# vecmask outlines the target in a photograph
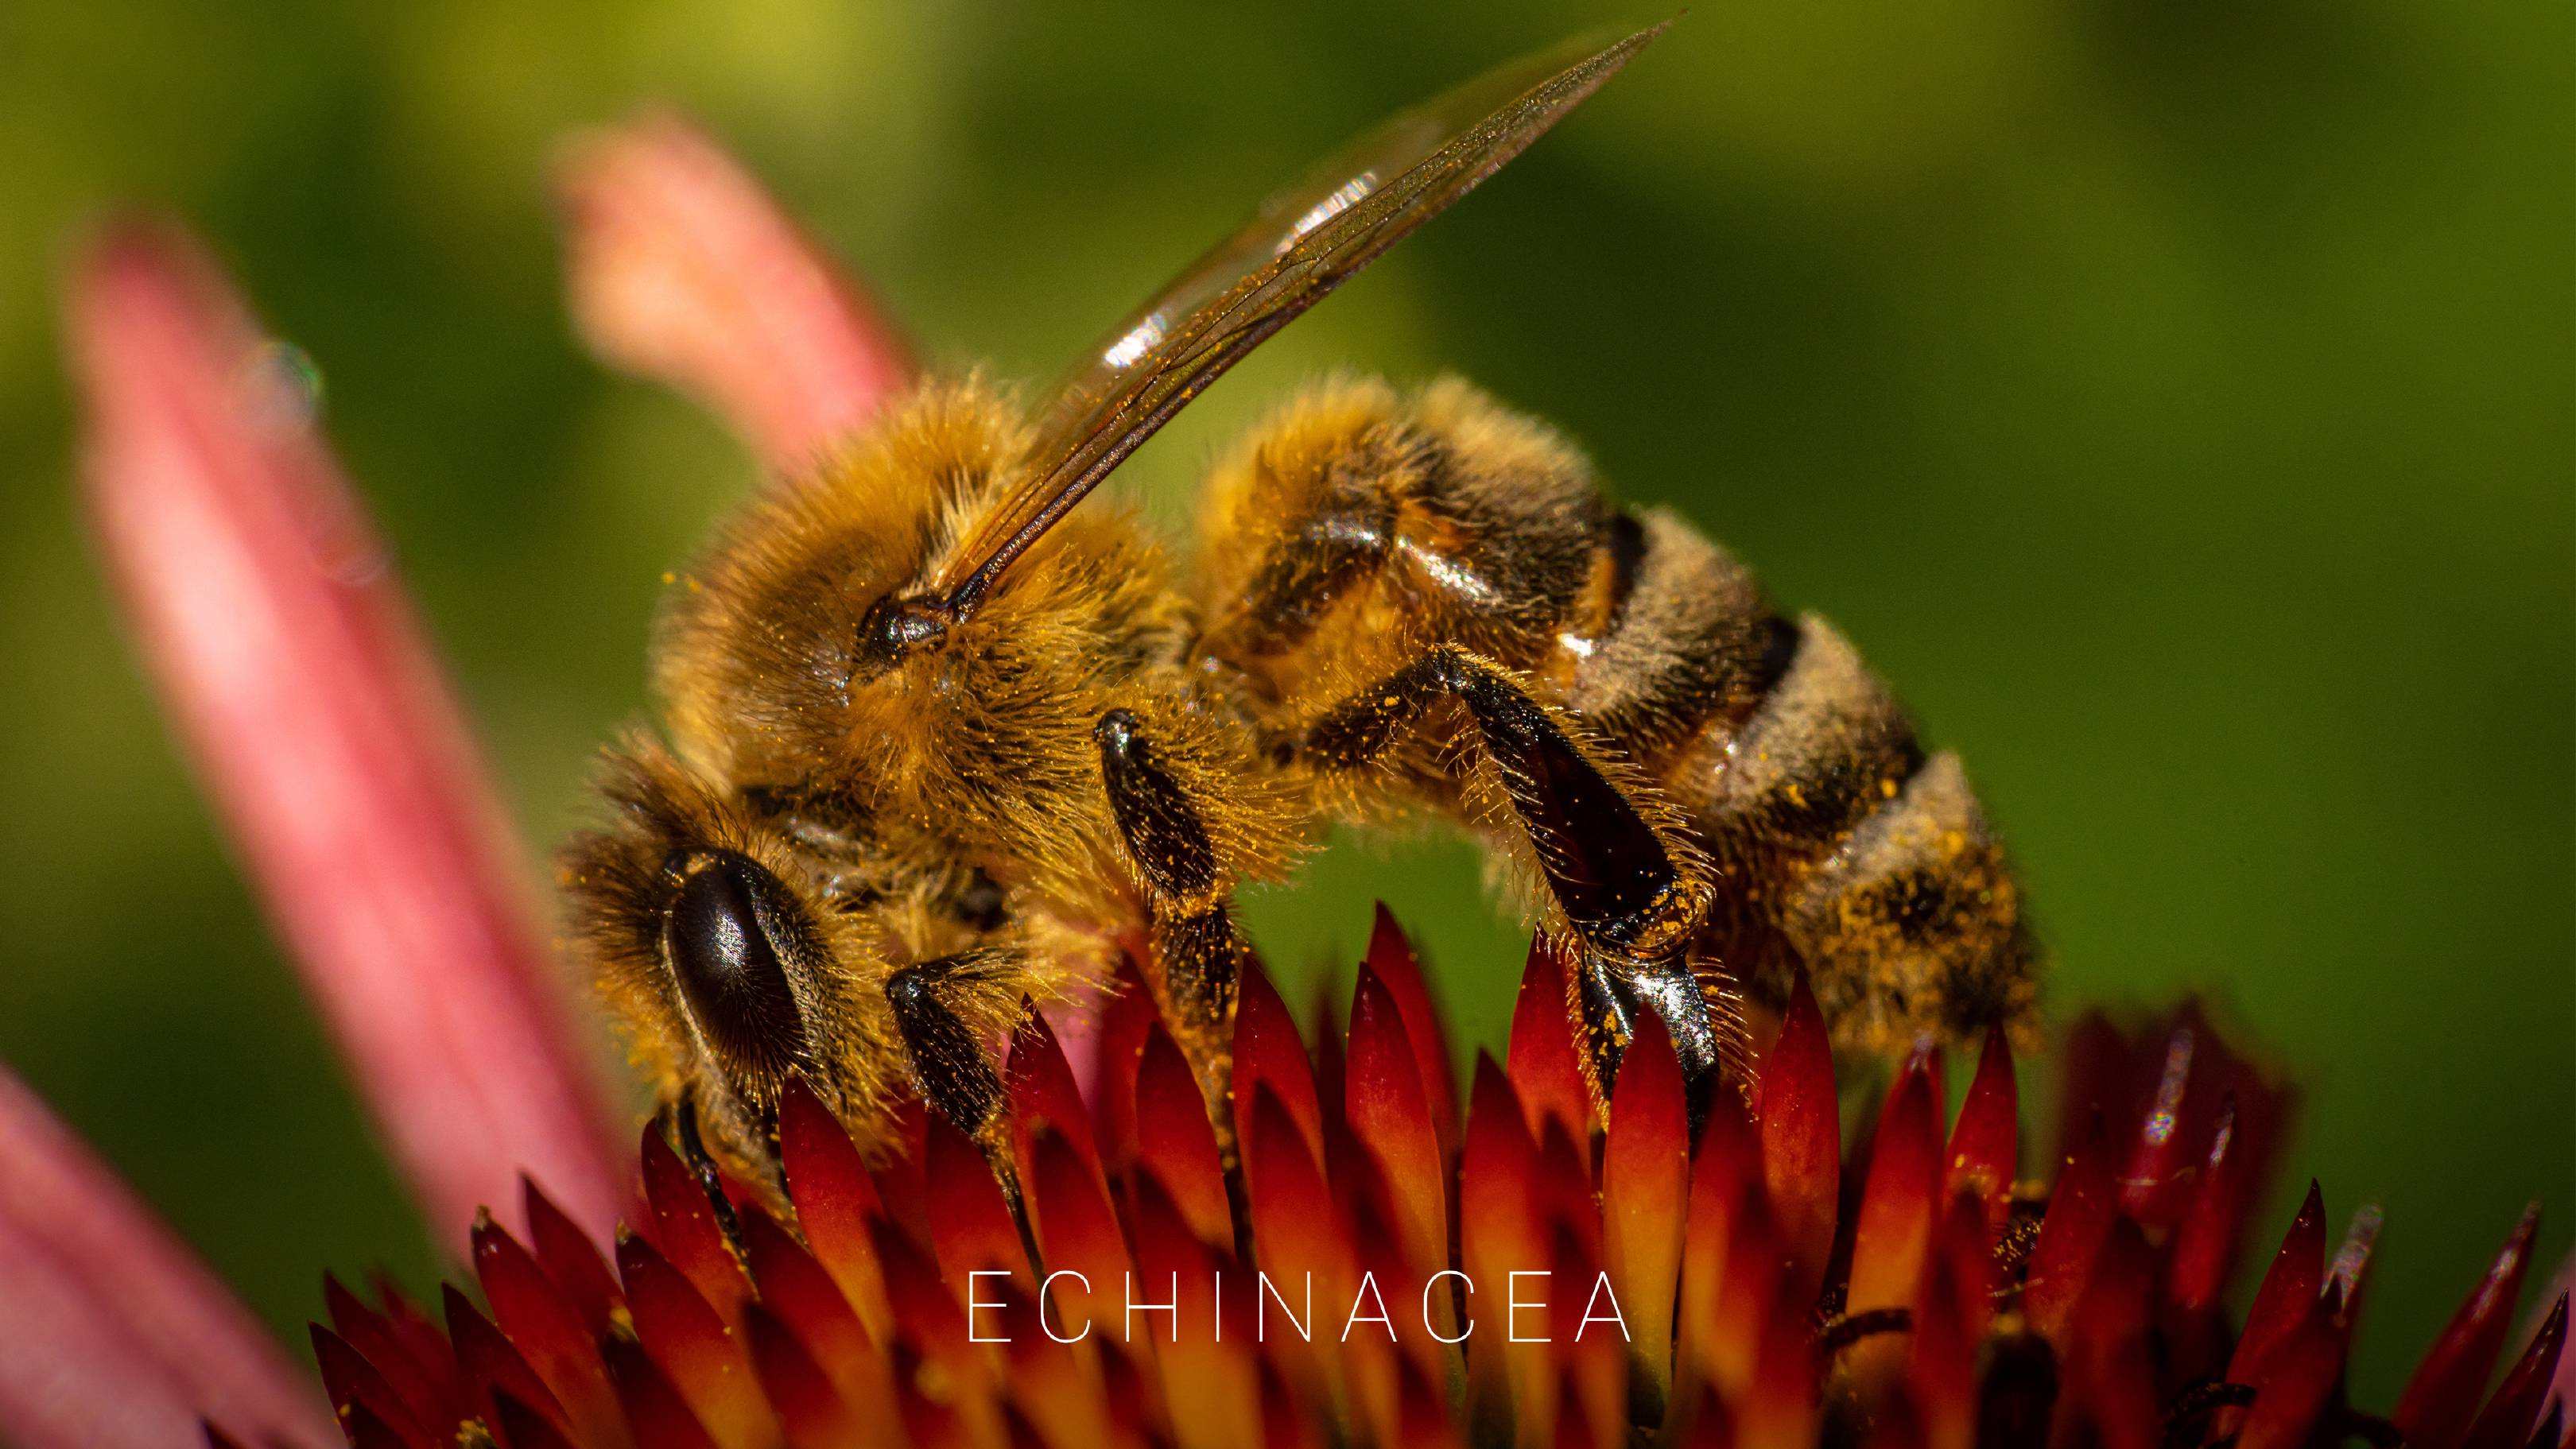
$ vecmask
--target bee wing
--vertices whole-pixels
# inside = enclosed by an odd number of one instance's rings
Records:
[[[1247,225],[1209,251],[1109,334],[1059,391],[1043,418],[1028,480],[987,514],[935,585],[955,616],[970,611],[1011,562],[1219,375],[1369,262],[1512,159],[1662,32],[1661,24],[1614,40],[1585,36],[1512,64],[1390,119],[1266,201]]]

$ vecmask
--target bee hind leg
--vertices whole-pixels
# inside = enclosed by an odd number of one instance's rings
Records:
[[[1124,845],[1149,898],[1149,940],[1158,965],[1165,1019],[1212,1101],[1221,1101],[1230,1075],[1231,1020],[1238,979],[1251,957],[1251,946],[1229,912],[1230,883],[1204,816],[1134,712],[1111,708],[1095,724],[1105,790]]]
[[[1580,946],[1573,995],[1584,1027],[1590,1070],[1605,1103],[1641,1010],[1651,1009],[1665,1022],[1684,1069],[1696,1119],[1727,1057],[1725,1023],[1715,1020],[1689,959],[1707,915],[1707,885],[1635,800],[1553,713],[1529,694],[1509,671],[1456,644],[1443,644],[1328,711],[1304,731],[1297,754],[1308,768],[1332,774],[1365,768],[1392,748],[1437,700],[1456,698],[1473,724],[1472,737],[1490,760],[1569,932]]]

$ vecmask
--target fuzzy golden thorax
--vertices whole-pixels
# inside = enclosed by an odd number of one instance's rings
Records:
[[[1159,549],[1130,517],[1097,502],[1064,521],[1013,567],[974,613],[928,645],[886,660],[873,656],[861,638],[872,608],[927,586],[986,509],[1023,475],[1030,431],[1012,399],[972,378],[927,384],[887,408],[880,422],[807,477],[757,498],[724,528],[714,549],[682,576],[661,631],[659,681],[669,727],[682,758],[734,790],[792,802],[803,817],[918,836],[1011,886],[1089,902],[1101,879],[1117,877],[1090,730],[1095,718],[1148,677],[1173,668],[1187,619]]]

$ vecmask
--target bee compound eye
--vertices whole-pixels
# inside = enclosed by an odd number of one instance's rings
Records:
[[[782,1076],[803,1047],[802,1019],[787,974],[786,961],[807,949],[797,907],[781,881],[750,858],[728,850],[696,850],[677,854],[665,869],[676,881],[676,891],[664,919],[662,950],[688,1011],[703,1037],[731,1073],[771,1079]]]

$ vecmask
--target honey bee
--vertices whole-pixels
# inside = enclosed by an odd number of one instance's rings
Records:
[[[781,1091],[798,1074],[867,1142],[883,1142],[893,1104],[910,1095],[995,1151],[1003,1090],[992,1049],[1026,1008],[1132,960],[1202,1081],[1223,1088],[1237,983],[1253,955],[1229,905],[1243,883],[1281,880],[1328,822],[1449,818],[1485,840],[1564,959],[1591,1080],[1604,1099],[1641,1012],[1662,1018],[1697,1094],[1741,1074],[1747,1012],[1778,1003],[1804,969],[1844,1045],[1880,1045],[2026,1019],[2036,988],[2016,884],[1953,755],[1927,753],[1889,693],[1829,623],[1775,613],[1734,558],[1669,511],[1620,509],[1565,438],[1454,379],[1404,394],[1377,380],[1334,380],[1292,401],[1213,468],[1186,562],[1121,511],[1078,504],[1217,376],[1367,263],[1515,156],[1647,46],[1660,29],[1557,49],[1399,116],[1283,194],[1131,316],[1042,410],[973,377],[922,383],[814,469],[749,502],[680,581],[662,621],[655,657],[667,739],[639,731],[607,752],[608,827],[572,839],[562,859],[575,936],[663,1095],[729,1161],[767,1172]]]

